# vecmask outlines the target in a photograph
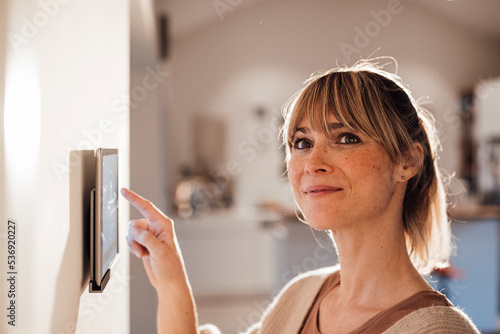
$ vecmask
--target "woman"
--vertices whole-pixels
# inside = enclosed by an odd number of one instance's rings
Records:
[[[445,296],[433,290],[422,276],[433,269],[446,266],[451,250],[449,222],[446,213],[445,196],[437,165],[438,142],[431,116],[418,106],[396,76],[367,61],[362,61],[350,68],[336,69],[311,77],[303,88],[284,106],[285,121],[282,136],[287,149],[288,176],[298,208],[307,223],[315,229],[329,231],[338,251],[339,266],[307,273],[296,278],[284,288],[262,317],[262,321],[247,331],[254,333],[479,333],[464,313],[452,306]],[[146,219],[131,221],[128,238],[130,249],[143,260],[150,279],[158,294],[158,333],[218,333],[214,327],[197,328],[196,310],[171,221],[146,200],[126,189],[122,194],[142,212]]]

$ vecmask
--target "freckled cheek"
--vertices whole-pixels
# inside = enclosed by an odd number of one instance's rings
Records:
[[[371,176],[374,172],[374,166],[371,161],[367,160],[366,157],[362,157],[359,159],[350,159],[346,161],[343,165],[346,172],[354,177],[355,179],[360,180],[366,179],[366,178]]]
[[[392,162],[385,157],[380,154],[379,160],[373,160],[366,162],[369,166],[368,170],[372,177],[377,180],[380,185],[387,184],[391,183],[393,178],[394,168]]]
[[[356,185],[353,195],[359,195],[367,192],[371,188],[382,189],[385,183],[387,183],[387,176],[390,171],[386,165],[364,155],[361,159],[353,159],[348,163],[349,169],[348,171],[346,167],[346,173],[348,173],[352,183]]]
[[[301,176],[302,174],[301,172],[302,170],[298,165],[296,161],[291,159],[289,163],[288,164],[288,178],[294,192],[295,193],[298,189],[300,185]]]

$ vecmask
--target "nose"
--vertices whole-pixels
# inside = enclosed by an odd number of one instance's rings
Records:
[[[305,164],[305,171],[310,174],[315,174],[328,173],[333,171],[333,167],[331,162],[331,158],[327,149],[324,145],[318,144],[312,148],[308,157]]]

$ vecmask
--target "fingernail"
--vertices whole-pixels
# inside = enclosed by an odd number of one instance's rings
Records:
[[[137,236],[138,235],[138,231],[137,228],[133,227],[131,228],[129,228],[129,234],[133,236]]]

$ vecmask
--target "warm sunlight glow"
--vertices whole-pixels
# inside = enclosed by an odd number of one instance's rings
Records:
[[[38,168],[38,160],[40,143],[41,119],[39,81],[37,71],[35,65],[31,59],[23,59],[20,57],[12,57],[7,70],[5,86],[4,127],[5,141],[6,175],[17,175],[16,180],[22,180],[31,181]]]

